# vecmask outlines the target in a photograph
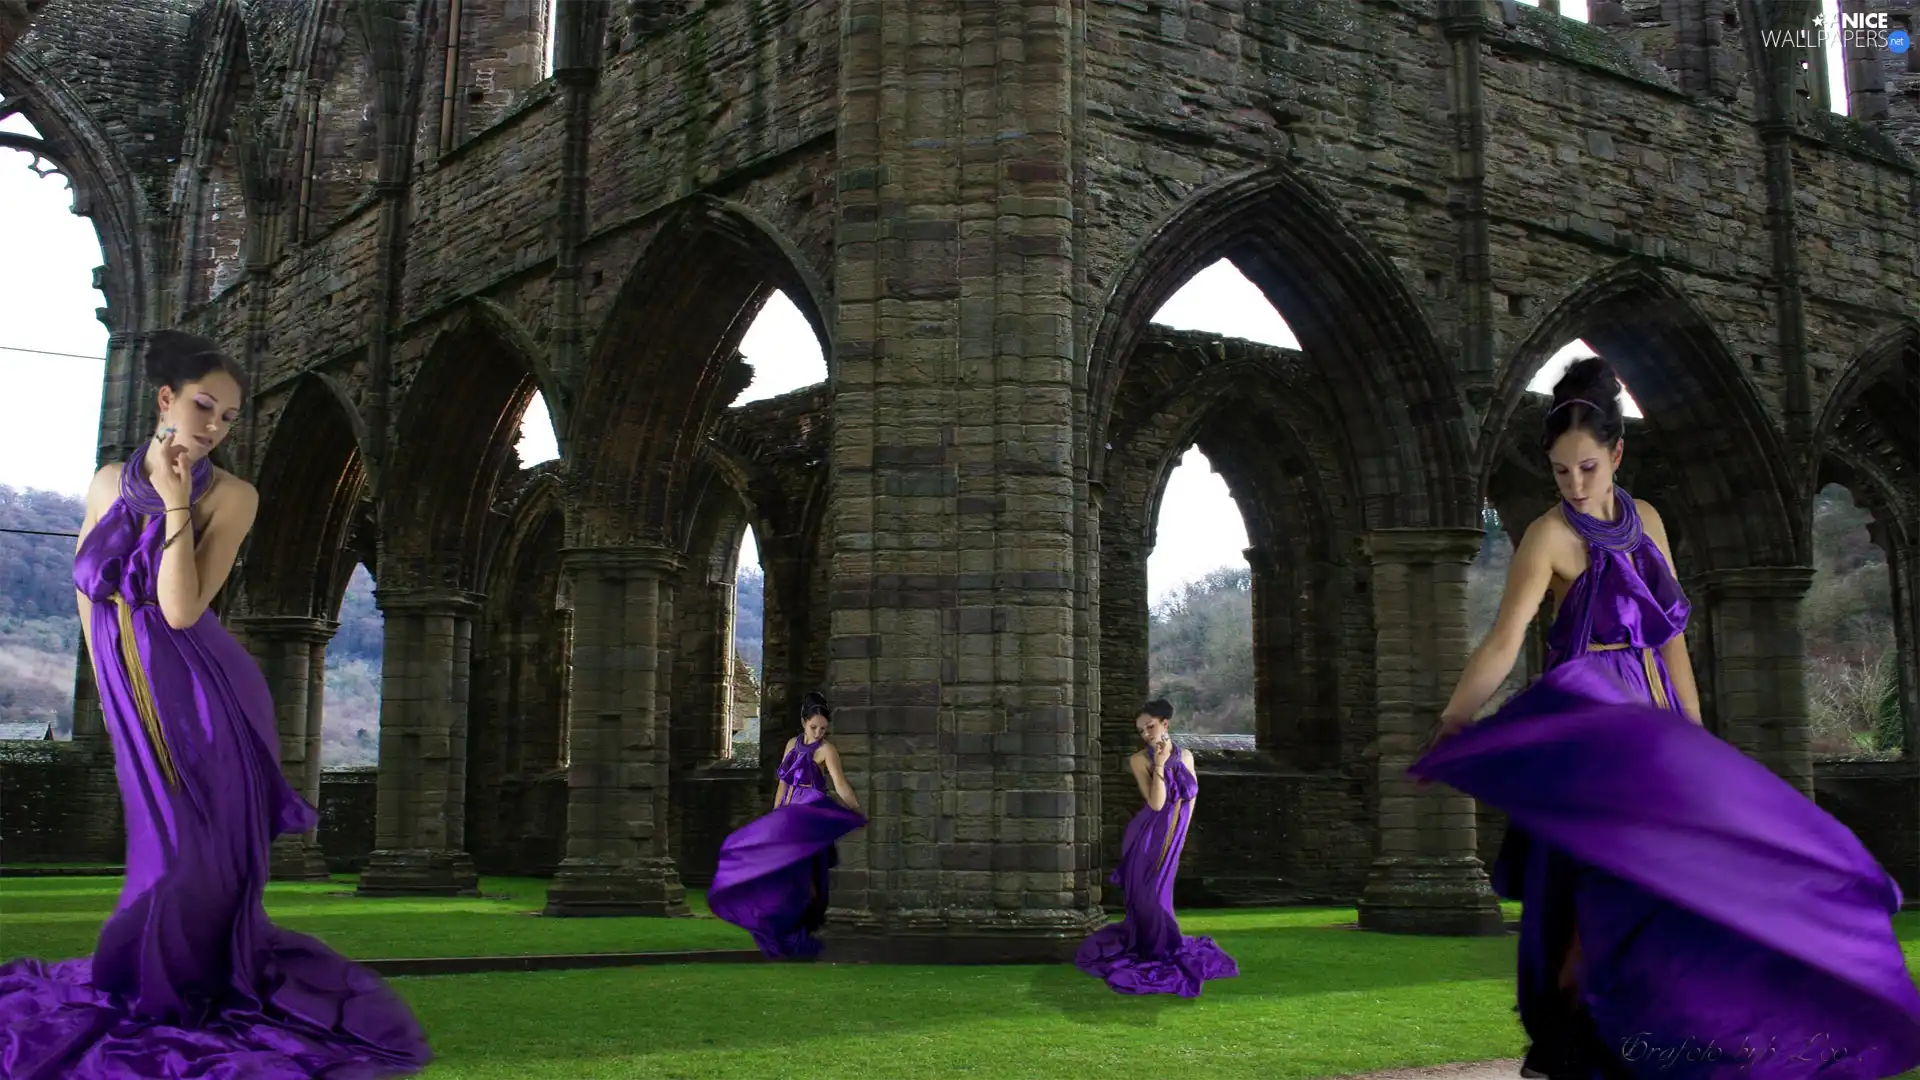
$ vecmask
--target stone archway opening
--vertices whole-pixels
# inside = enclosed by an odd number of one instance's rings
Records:
[[[384,620],[374,600],[375,581],[363,561],[355,561],[342,592],[334,620],[339,625],[327,646],[322,721],[322,764],[325,769],[376,769],[379,761],[380,695],[383,665]]]
[[[765,675],[765,578],[754,528],[750,525],[743,531],[735,563],[732,627],[726,671],[727,686],[722,724],[722,757],[758,761],[761,738],[762,692]]]
[[[518,425],[519,436],[515,446],[515,453],[521,469],[529,468],[560,457],[558,440],[544,395],[536,390],[527,403]]]
[[[109,333],[96,314],[108,302],[92,280],[103,259],[103,245],[92,221],[76,214],[80,192],[17,100],[0,97],[0,235],[33,258],[0,261],[0,376],[30,408],[21,409],[15,423],[16,444],[32,451],[15,455],[8,472],[19,486],[0,489],[0,528],[59,533],[76,531],[84,515],[84,500],[102,441],[101,391]],[[13,629],[0,634],[0,669],[5,669],[10,701],[0,708],[0,738],[66,741],[100,734],[89,669],[75,672],[82,642],[68,572],[74,543],[66,537],[0,533],[0,562],[49,567],[37,578],[54,584],[12,597]]]
[[[1246,521],[1224,477],[1197,444],[1181,452],[1166,480],[1151,528],[1153,542],[1147,557],[1148,617],[1148,693],[1174,704],[1177,729],[1202,743],[1249,750],[1257,748],[1255,685],[1259,658],[1253,647],[1253,576],[1245,553],[1249,546]],[[1298,350],[1299,341],[1278,310],[1230,259],[1222,258],[1192,275],[1152,316],[1152,324]]]
[[[1844,485],[1829,482],[1814,496],[1812,510],[1814,581],[1800,612],[1807,655],[1807,687],[1813,753],[1825,757],[1888,759],[1903,756],[1905,743],[1894,619],[1892,568],[1887,553],[1874,538],[1874,512]]]
[[[1148,695],[1166,698],[1175,708],[1175,729],[1192,744],[1251,750],[1257,747],[1255,684],[1258,658],[1253,648],[1253,580],[1245,552],[1249,546],[1245,522],[1224,479],[1197,445],[1183,452],[1167,480],[1153,527],[1154,542],[1147,559],[1148,599]]]

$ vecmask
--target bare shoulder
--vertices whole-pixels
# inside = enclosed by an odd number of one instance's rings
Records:
[[[1187,767],[1190,772],[1195,771],[1196,768],[1195,761],[1192,751],[1188,748],[1182,747],[1180,751],[1183,764]]]
[[[1572,580],[1580,573],[1586,562],[1586,544],[1565,517],[1561,506],[1557,504],[1536,518],[1529,526],[1515,554],[1516,569],[1522,564],[1544,565],[1557,579]]]
[[[214,481],[206,495],[210,508],[257,509],[259,501],[258,489],[248,481],[223,469],[215,468]]]
[[[837,749],[831,740],[823,739],[815,753],[822,759],[838,757]]]
[[[1529,537],[1537,535],[1542,541],[1552,541],[1563,537],[1570,538],[1575,536],[1572,526],[1566,519],[1562,504],[1557,503],[1534,519],[1526,532]]]
[[[1146,751],[1143,749],[1134,752],[1129,759],[1130,766],[1137,771],[1144,770],[1147,766],[1149,762],[1149,757]]]
[[[1664,519],[1653,503],[1635,500],[1635,505],[1644,525],[1665,535]]]
[[[89,500],[100,494],[117,495],[121,476],[124,470],[124,463],[107,463],[98,469],[89,484],[88,495]]]
[[[790,751],[794,748],[798,741],[798,736],[791,737],[786,741],[784,749],[786,751]]]

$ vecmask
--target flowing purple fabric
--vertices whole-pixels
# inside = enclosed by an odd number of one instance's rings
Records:
[[[764,955],[777,958],[818,956],[823,944],[814,936],[825,920],[830,870],[837,864],[836,841],[867,823],[864,816],[833,801],[827,791],[829,780],[813,756],[825,740],[809,744],[798,738],[783,759],[777,777],[787,785],[783,800],[775,809],[732,833],[722,844],[716,873],[707,895],[710,910],[721,919],[748,930]]]
[[[1182,936],[1172,903],[1173,888],[1197,796],[1198,784],[1177,745],[1165,765],[1166,800],[1160,811],[1144,805],[1124,831],[1121,859],[1108,881],[1124,889],[1125,917],[1093,932],[1080,946],[1074,963],[1085,973],[1105,980],[1114,991],[1131,994],[1173,993],[1186,998],[1198,997],[1206,981],[1238,976],[1237,963],[1208,936]]]
[[[87,537],[75,560],[74,582],[92,602],[93,661],[125,809],[126,871],[122,893],[92,956],[53,963],[23,957],[0,967],[0,1080],[188,1080],[364,1080],[417,1073],[432,1057],[411,1009],[378,978],[312,939],[272,925],[263,904],[272,836],[311,829],[319,816],[282,778],[270,688],[251,657],[209,611],[189,630],[172,630],[158,607],[155,591],[164,538],[164,508],[136,458],[123,469],[121,494]],[[211,483],[211,465],[202,460],[193,475],[196,500]]]
[[[1631,498],[1617,490],[1622,519],[1607,528],[1566,506],[1566,518],[1589,542],[1593,560],[1564,600],[1550,633],[1549,671],[1495,714],[1436,746],[1409,770],[1414,777],[1448,784],[1507,813],[1511,826],[1493,877],[1502,896],[1523,901],[1517,1004],[1532,1043],[1526,1065],[1557,1079],[1737,1077],[1776,1080],[1881,1078],[1920,1064],[1920,1000],[1890,923],[1902,900],[1896,885],[1852,833],[1784,780],[1681,715],[1657,648],[1684,629],[1688,606],[1657,548],[1643,536]],[[1556,987],[1561,960],[1576,929],[1582,947],[1580,1011],[1572,1010]]]

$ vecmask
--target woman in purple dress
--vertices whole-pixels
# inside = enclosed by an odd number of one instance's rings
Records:
[[[167,330],[152,336],[145,364],[158,398],[159,431],[123,465],[104,466],[91,483],[73,571],[81,625],[94,668],[124,803],[127,849],[124,888],[91,957],[51,963],[24,957],[0,967],[0,1080],[211,1078],[359,1080],[413,1074],[432,1057],[411,1010],[376,977],[311,939],[273,926],[263,905],[272,837],[313,828],[319,815],[283,779],[270,691],[257,664],[209,609],[254,521],[259,495],[248,482],[214,467],[209,457],[239,418],[244,389],[232,362],[205,338]]]
[[[779,770],[773,810],[731,834],[722,845],[717,871],[708,892],[709,909],[718,917],[748,930],[764,954],[771,957],[813,957],[822,950],[816,934],[824,923],[830,870],[837,864],[836,841],[867,822],[844,774],[837,748],[828,739],[831,709],[822,694],[809,691],[802,706],[802,734],[788,741]]]
[[[1437,746],[1410,770],[1418,779],[1446,783],[1507,813],[1510,824],[1493,874],[1496,891],[1523,903],[1517,979],[1518,1012],[1531,1042],[1521,1074],[1558,1080],[1713,1077],[1792,1080],[1887,1077],[1920,1063],[1920,1000],[1890,926],[1900,891],[1852,833],[1773,773],[1704,730],[1684,633],[1689,614],[1660,514],[1613,483],[1623,452],[1619,383],[1602,359],[1576,362],[1556,386],[1543,441],[1563,501],[1530,524],[1517,550],[1495,625],[1473,654],[1441,719]],[[1485,721],[1469,723],[1513,666],[1542,598],[1555,602],[1545,676]]]
[[[1238,976],[1237,963],[1208,936],[1182,936],[1173,908],[1172,891],[1198,791],[1191,751],[1174,745],[1168,728],[1174,712],[1169,701],[1148,701],[1136,718],[1136,727],[1145,746],[1131,756],[1128,765],[1146,803],[1125,829],[1120,862],[1108,880],[1124,890],[1124,919],[1095,931],[1080,945],[1075,963],[1083,972],[1105,980],[1114,991],[1131,994],[1173,993],[1186,998],[1198,997],[1205,981]]]

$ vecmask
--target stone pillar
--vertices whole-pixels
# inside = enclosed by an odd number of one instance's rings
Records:
[[[672,628],[674,665],[672,730],[670,741],[674,773],[706,764],[724,756],[728,744],[729,692],[731,670],[734,586],[727,580],[709,580],[707,561],[695,562],[674,596],[678,624]]]
[[[843,844],[830,923],[858,944],[896,957],[1063,960],[1101,919],[1092,835],[1082,835],[1080,797],[1087,744],[1076,665],[1086,641],[1076,636],[1077,538],[1089,507],[1073,450],[1087,406],[1079,370],[1073,122],[1078,13],[1072,0],[983,5],[965,0],[849,0],[841,6],[835,265],[838,367],[832,429],[830,692],[843,704],[834,729],[854,784],[867,790],[873,824]]]
[[[1423,752],[1471,651],[1467,624],[1466,573],[1481,544],[1481,529],[1388,529],[1368,535],[1377,644],[1378,848],[1358,910],[1361,928],[1389,932],[1465,935],[1503,935],[1505,922],[1476,851],[1475,803],[1470,797],[1440,785],[1417,789],[1405,770]]]
[[[384,618],[383,667],[376,840],[357,890],[362,895],[477,895],[477,874],[464,845],[465,789],[472,630],[480,605],[475,595],[454,589],[377,589],[374,596]]]
[[[1710,644],[1705,656],[1713,688],[1713,728],[1719,736],[1764,764],[1810,797],[1813,793],[1811,738],[1805,680],[1805,645],[1799,619],[1799,604],[1812,582],[1814,570],[1803,567],[1750,567],[1703,572],[1687,588],[1693,607],[1692,624],[1706,620]]]
[[[288,783],[317,808],[320,798],[321,715],[317,705],[325,685],[324,650],[339,625],[333,621],[302,616],[265,616],[236,620],[236,627],[264,673],[274,702],[281,769]],[[329,873],[315,831],[278,837],[272,847],[270,873],[273,880],[325,880]]]
[[[798,715],[802,696],[810,687],[803,685],[807,667],[805,653],[810,641],[806,632],[809,561],[801,556],[802,537],[762,537],[759,551],[763,574],[763,667],[760,702],[759,765],[769,788],[781,758],[786,738],[799,733]]]
[[[1254,703],[1256,723],[1256,746],[1277,758],[1291,763],[1297,761],[1300,738],[1289,680],[1291,673],[1280,666],[1293,654],[1291,607],[1292,597],[1286,595],[1283,577],[1270,549],[1257,545],[1242,550],[1250,570],[1251,647],[1254,670]]]
[[[1104,531],[1100,570],[1100,601],[1096,631],[1100,638],[1100,669],[1099,754],[1094,771],[1100,795],[1100,844],[1095,864],[1110,868],[1118,864],[1126,825],[1139,808],[1138,788],[1127,771],[1126,760],[1141,745],[1135,724],[1139,709],[1149,697],[1149,623],[1150,603],[1145,554],[1134,530],[1118,527]],[[1105,899],[1118,910],[1118,892]]]
[[[1877,519],[1869,524],[1870,536],[1886,555],[1890,579],[1890,594],[1894,635],[1894,660],[1898,682],[1897,699],[1903,721],[1903,758],[1910,762],[1920,762],[1920,575],[1920,544],[1902,544],[1890,534],[1894,531]]]
[[[566,855],[549,889],[546,914],[560,916],[603,915],[687,915],[683,886],[669,851],[669,683],[673,585],[684,563],[679,554],[659,547],[563,550],[562,567],[572,604],[573,677],[569,703],[569,799]]]

